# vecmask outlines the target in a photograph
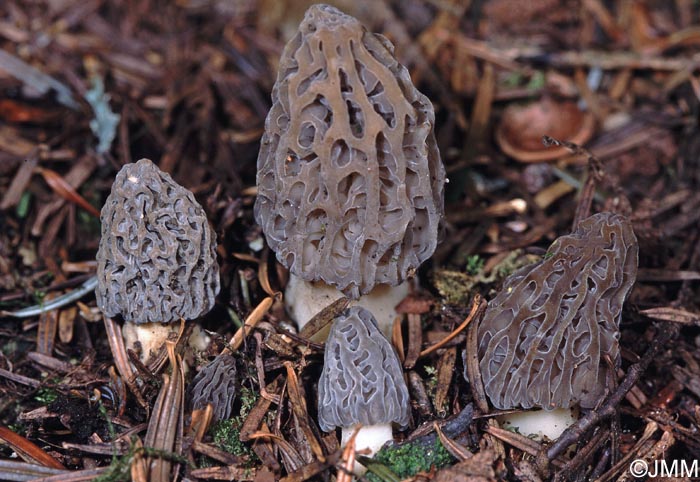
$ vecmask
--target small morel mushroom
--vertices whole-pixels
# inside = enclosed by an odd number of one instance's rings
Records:
[[[235,358],[229,353],[222,353],[199,371],[193,380],[191,391],[192,409],[205,409],[207,404],[213,404],[213,421],[225,420],[231,417],[238,384],[237,370]]]
[[[205,314],[212,308],[220,287],[215,248],[217,237],[209,225],[204,211],[191,193],[173,181],[169,174],[161,172],[149,159],[142,159],[136,163],[125,165],[118,173],[101,213],[102,235],[97,256],[97,304],[105,316],[112,317],[120,314],[126,323],[124,333],[128,346],[133,348],[137,340],[141,346],[141,358],[145,361],[151,352],[159,349],[170,330],[167,324],[182,319],[190,320]]]
[[[285,299],[297,305],[289,309],[300,325],[330,302],[344,294],[352,299],[369,294],[376,285],[400,286],[434,252],[443,215],[443,193],[445,174],[433,132],[434,112],[430,101],[413,86],[407,69],[396,61],[391,43],[381,35],[367,32],[358,20],[328,5],[314,5],[308,9],[296,35],[286,46],[281,57],[278,76],[272,92],[273,105],[267,117],[258,160],[258,194],[254,208],[255,216],[278,259],[292,274]],[[322,293],[319,305],[311,299],[319,284],[333,286]]]
[[[548,410],[578,406],[585,409],[594,408],[605,395],[608,381],[615,375],[606,362],[608,357],[616,368],[619,364],[619,322],[624,301],[635,281],[638,261],[638,244],[630,222],[620,214],[600,213],[582,220],[571,234],[557,238],[541,261],[518,270],[507,279],[501,291],[490,304],[478,328],[480,369],[486,393],[494,406],[501,409],[541,407]]]
[[[342,428],[342,445],[344,445],[357,426],[362,425],[355,440],[356,449],[370,448],[373,455],[387,441],[392,439],[392,421],[404,428],[409,424],[410,408],[408,391],[398,357],[392,346],[379,330],[375,319],[369,311],[358,305],[345,310],[333,323],[325,348],[324,366],[319,382],[318,419],[321,429],[328,432],[338,427]]]

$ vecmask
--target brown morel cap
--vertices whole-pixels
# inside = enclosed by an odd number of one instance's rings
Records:
[[[610,373],[606,357],[619,365],[619,322],[624,301],[635,281],[638,261],[638,244],[630,222],[624,216],[611,213],[599,213],[581,221],[572,234],[556,239],[542,261],[518,270],[507,279],[502,289],[489,306],[478,328],[480,369],[486,393],[495,407],[500,409],[540,407],[547,409],[570,407],[579,403],[583,408],[594,408],[604,395],[608,376],[615,376],[615,372]]]
[[[389,342],[379,330],[372,314],[364,308],[355,306],[346,310],[334,321],[325,347],[324,366],[319,382],[318,416],[321,429],[328,432],[337,427],[351,427],[358,424],[366,426],[395,422],[404,427],[408,425],[410,412],[409,397],[398,356]]]
[[[367,293],[377,284],[398,285],[412,274],[434,252],[443,215],[443,193],[445,174],[433,133],[434,113],[431,102],[413,86],[407,69],[396,61],[391,43],[380,35],[370,33],[355,19],[328,5],[315,5],[308,9],[296,35],[284,49],[272,95],[273,104],[267,118],[258,161],[258,195],[255,205],[255,216],[278,259],[294,274],[307,281],[322,281],[336,287],[352,299]]]
[[[158,322],[165,323],[183,319],[194,319],[206,313],[212,308],[220,287],[218,265],[216,258],[216,236],[209,225],[204,211],[191,192],[174,182],[168,174],[162,172],[147,158],[136,163],[125,165],[117,175],[101,213],[102,235],[97,256],[97,281],[96,296],[98,305],[106,316],[122,315],[125,321],[135,323]]]

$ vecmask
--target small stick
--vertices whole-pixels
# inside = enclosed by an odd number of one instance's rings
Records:
[[[237,350],[242,343],[244,338],[257,324],[271,307],[274,301],[274,297],[267,297],[261,301],[246,319],[243,325],[234,335],[229,344],[230,350],[228,347],[222,350],[221,354],[227,353],[233,350]]]
[[[354,430],[347,442],[345,447],[343,450],[341,458],[340,465],[337,475],[337,482],[351,482],[353,479],[353,470],[356,456],[355,443],[356,437],[362,427],[358,425]]]
[[[568,475],[571,474],[585,464],[594,454],[610,437],[610,432],[606,430],[600,430],[588,443],[588,444],[578,451],[574,457],[564,465],[554,478],[554,482],[562,482],[569,479]]]
[[[583,186],[577,207],[575,213],[573,224],[573,229],[575,229],[579,222],[590,215],[592,203],[595,193],[596,184],[600,182],[604,176],[604,172],[601,161],[588,150],[572,142],[558,140],[549,136],[543,136],[542,141],[543,145],[547,147],[554,146],[566,148],[576,155],[585,155],[588,160],[588,176]]]
[[[484,414],[489,412],[489,408],[479,366],[478,353],[478,343],[477,339],[478,331],[478,323],[468,325],[466,345],[466,358],[465,362],[467,375],[471,386],[473,398],[480,412]]]
[[[605,401],[599,409],[590,412],[566,429],[552,445],[546,451],[542,450],[537,457],[537,464],[539,469],[543,474],[548,472],[549,462],[563,453],[567,447],[575,443],[590,429],[604,420],[614,415],[618,406],[627,393],[638,381],[641,376],[665,345],[679,333],[679,327],[675,325],[664,325],[664,329],[658,329],[656,336],[640,361],[629,368],[627,374],[615,391]]]
[[[10,312],[0,310],[0,316],[6,316],[18,318],[25,318],[35,316],[70,304],[80,299],[87,294],[94,292],[97,285],[97,276],[92,276],[86,280],[83,284],[74,290],[41,304],[32,306],[15,311]]]
[[[477,293],[473,298],[472,305],[470,312],[460,326],[442,340],[420,352],[419,357],[423,357],[444,346],[457,336],[460,333],[469,326],[469,325],[474,319],[478,318],[486,307],[486,304],[481,296]]]
[[[135,382],[136,375],[129,361],[122,337],[121,328],[110,318],[103,315],[103,319],[108,340],[117,370],[122,378],[136,398],[138,403],[150,415],[150,408]]]

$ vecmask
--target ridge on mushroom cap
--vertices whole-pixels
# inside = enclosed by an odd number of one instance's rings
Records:
[[[337,427],[350,427],[360,424],[367,426],[395,422],[404,427],[409,423],[409,396],[398,356],[389,342],[378,329],[374,317],[366,308],[355,306],[346,310],[334,320],[325,348],[324,366],[319,382],[318,416],[321,429],[328,432]]]
[[[101,211],[102,235],[97,255],[97,279],[96,297],[98,305],[105,315],[111,317],[121,314],[125,321],[136,323],[159,322],[165,323],[185,319],[194,319],[206,313],[212,308],[220,287],[216,250],[216,235],[209,225],[204,211],[191,192],[179,185],[167,174],[162,172],[147,158],[136,163],[124,165],[117,175],[109,195]]]
[[[337,288],[353,299],[367,293],[377,284],[398,285],[410,276],[436,250],[438,230],[444,214],[443,197],[445,174],[433,132],[434,112],[430,101],[414,87],[407,70],[393,56],[393,46],[382,36],[367,32],[357,20],[328,5],[316,5],[309,8],[296,36],[285,46],[272,94],[273,105],[267,117],[258,160],[258,195],[254,206],[255,217],[280,262],[305,281],[322,281]]]
[[[205,409],[209,403],[213,406],[213,421],[220,421],[229,419],[232,415],[234,402],[236,398],[236,391],[239,385],[235,358],[229,353],[220,354],[212,361],[201,369],[195,376],[191,384],[190,393],[191,405],[193,409]]]
[[[635,281],[638,261],[638,244],[630,222],[621,214],[599,213],[581,221],[571,234],[557,238],[541,261],[516,271],[507,279],[498,295],[490,303],[478,328],[480,369],[486,393],[494,406],[501,409],[541,407],[545,409],[566,408],[579,404],[584,408],[594,408],[605,394],[608,376],[614,376],[605,360],[608,356],[617,367],[619,363],[619,322],[624,301]]]

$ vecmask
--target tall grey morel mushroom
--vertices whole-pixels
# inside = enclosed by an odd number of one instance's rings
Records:
[[[97,256],[97,304],[106,317],[121,315],[125,322],[124,335],[128,347],[140,350],[142,360],[146,360],[151,352],[158,351],[171,329],[168,324],[183,319],[192,320],[210,311],[220,288],[218,264],[216,258],[216,237],[208,222],[204,211],[191,192],[179,185],[168,174],[161,172],[149,159],[142,159],[136,163],[126,165],[119,171],[101,213],[102,235]]]
[[[347,309],[334,320],[325,348],[324,366],[319,382],[318,416],[321,429],[328,432],[338,427],[342,428],[342,445],[344,445],[357,426],[362,425],[355,440],[356,450],[369,448],[373,454],[387,441],[392,439],[392,422],[404,428],[409,424],[410,406],[408,391],[398,357],[392,346],[379,330],[375,319],[369,311],[359,305]]]
[[[495,299],[491,301],[478,329],[480,369],[486,393],[494,407],[502,409],[539,407],[548,410],[578,406],[585,409],[594,408],[604,397],[619,365],[619,325],[623,304],[635,281],[638,262],[638,244],[630,222],[622,214],[600,213],[580,221],[573,233],[556,239],[541,262],[524,267],[510,276]],[[606,360],[612,361],[612,368]]]
[[[393,45],[381,35],[368,32],[357,20],[326,4],[309,7],[297,33],[283,51],[272,95],[273,105],[267,117],[258,160],[258,194],[254,208],[255,216],[278,260],[292,272],[286,295],[290,315],[301,325],[329,303],[343,294],[354,300],[363,295],[389,296],[390,313],[384,315],[386,300],[370,308],[382,325],[393,322],[393,307],[407,294],[405,285],[391,297],[389,287],[401,286],[435,250],[442,217],[445,174],[433,132],[434,112],[430,101],[413,86],[407,69],[395,59]]]

